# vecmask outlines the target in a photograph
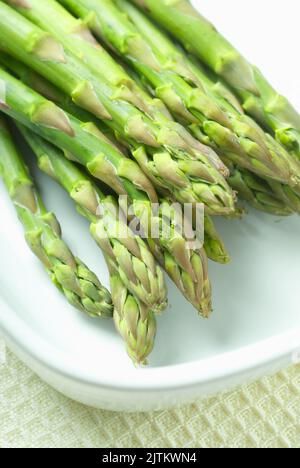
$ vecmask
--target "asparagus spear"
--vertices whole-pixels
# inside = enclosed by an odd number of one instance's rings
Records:
[[[163,125],[150,119],[137,108],[120,97],[120,89],[107,81],[96,79],[82,61],[63,48],[62,44],[2,2],[0,2],[0,34],[1,46],[5,51],[27,64],[67,93],[75,103],[94,114],[130,142],[136,160],[145,172],[159,188],[169,192],[177,201],[194,203],[204,202],[211,213],[218,214],[230,214],[234,209],[234,195],[223,177],[209,161],[211,150],[198,142],[182,127],[178,128],[177,124],[173,122]]]
[[[54,214],[47,211],[20,154],[14,145],[7,126],[2,118],[0,118],[0,171],[19,218],[24,227],[26,240],[31,249],[44,265],[50,276],[52,281],[66,297],[69,303],[92,317],[112,317],[113,308],[109,292],[100,283],[97,277],[88,268],[84,263],[73,255],[66,243],[62,240],[60,226]]]
[[[6,98],[0,109],[7,114],[31,130],[62,149],[67,150],[67,154],[86,166],[90,173],[115,188],[109,170],[109,166],[104,164],[106,159],[99,157],[99,147],[104,144],[102,135],[88,124],[84,124],[51,103],[0,68],[0,78],[6,91]],[[204,249],[190,250],[188,240],[183,235],[179,235],[176,228],[175,236],[165,236],[163,230],[159,230],[157,238],[150,243],[153,252],[157,257],[171,278],[178,286],[187,299],[200,311],[206,316],[210,314],[211,292],[207,269],[207,259]],[[126,180],[123,186],[131,201],[134,214],[139,220],[149,241],[152,237],[151,226],[160,226],[163,222],[170,226],[174,224],[173,215],[168,202],[159,205],[160,211],[154,216],[152,205],[158,201],[152,191],[145,185],[142,191],[142,184],[133,185],[134,176],[133,172],[132,181]],[[76,135],[76,139],[62,131],[60,122],[62,118],[67,120],[69,126]],[[115,148],[108,145],[106,137],[105,142],[107,150],[117,158],[124,158]],[[43,109],[43,114],[37,111]]]
[[[207,255],[210,259],[218,263],[225,264],[229,263],[231,259],[227,251],[223,241],[218,232],[215,226],[212,218],[206,215],[204,220],[205,226],[205,240],[204,244]]]
[[[184,218],[184,214],[178,205],[171,204],[169,199],[160,198],[157,211],[146,211],[144,201],[141,206],[142,213],[139,217],[142,226],[150,226],[150,232],[148,236],[148,242],[150,249],[176,285],[186,298],[200,313],[205,318],[209,317],[212,309],[211,298],[211,285],[208,275],[208,264],[206,250],[197,245],[191,246],[183,227],[186,227],[188,232],[192,229],[188,225],[189,221]],[[159,235],[154,237],[150,235],[153,231]]]
[[[59,150],[22,126],[18,127],[36,156],[41,169],[61,184],[78,206],[80,213],[86,217],[91,224],[91,233],[96,242],[115,265],[115,269],[127,289],[154,311],[158,313],[165,309],[167,301],[167,293],[162,271],[157,265],[148,248],[141,238],[134,235],[123,221],[118,218],[119,210],[116,202],[113,197],[106,197],[94,183],[73,163],[67,160]]]
[[[153,350],[157,327],[155,315],[153,311],[131,294],[122,281],[115,267],[115,265],[108,257],[107,262],[110,272],[110,279],[112,294],[114,305],[114,321],[117,330],[124,340],[128,354],[135,365],[146,365],[148,356]]]
[[[300,194],[299,190],[292,189],[291,187],[284,185],[272,180],[268,180],[268,185],[271,189],[273,195],[274,193],[280,201],[281,200],[287,208],[291,211],[295,213],[300,214]]]
[[[266,135],[250,119],[240,116],[234,118],[221,108],[217,100],[207,93],[201,81],[189,66],[184,56],[166,36],[138,10],[126,0],[89,0],[76,2],[74,10],[78,11],[78,4],[84,3],[87,12],[88,5],[92,8],[99,21],[92,21],[93,31],[101,37],[134,67],[139,74],[149,83],[157,97],[161,98],[176,117],[197,129],[195,134],[200,141],[210,146],[219,153],[224,154],[234,162],[264,177],[270,177],[281,182],[294,184],[292,171],[288,164],[282,160],[282,155],[270,150]],[[148,61],[144,50],[149,50],[154,60]],[[65,4],[74,5],[73,0],[60,0]],[[114,4],[115,2],[123,11],[119,11]],[[124,17],[123,10],[129,17]],[[286,153],[286,159],[291,158]]]
[[[291,200],[289,200],[277,191],[275,191],[275,185],[283,187],[292,192],[290,187],[277,183],[274,185],[270,180],[270,183],[242,169],[234,168],[230,180],[231,186],[236,190],[243,199],[247,201],[255,208],[261,211],[280,216],[286,216],[292,214],[293,210],[299,212],[300,205],[298,200],[296,206],[296,200],[293,204],[294,206],[290,208]],[[294,194],[293,198],[297,196]]]
[[[300,116],[289,101],[278,93],[269,83],[258,69],[250,64],[216,29],[213,25],[195,10],[189,0],[175,0],[171,2],[167,0],[132,0],[139,6],[144,9],[149,15],[170,32],[190,51],[196,55],[216,73],[227,81],[241,99],[244,109],[262,124],[275,134],[278,141],[282,144],[298,159],[300,158]]]
[[[50,101],[52,101],[64,110],[84,123],[94,124],[107,142],[114,145],[119,152],[121,152],[128,157],[130,157],[130,153],[125,142],[123,145],[116,137],[113,131],[91,113],[79,107],[73,102],[71,98],[43,77],[22,63],[10,56],[0,51],[0,65],[11,72],[25,84],[32,89]]]
[[[97,136],[92,133],[91,126],[84,123],[63,111],[53,103],[24,85],[0,67],[0,79],[5,90],[5,98],[6,102],[0,103],[1,110],[22,123],[47,140],[58,146],[78,162],[85,166],[92,175],[108,184],[119,194],[126,194],[128,190],[144,192],[153,203],[157,202],[157,195],[151,183],[135,163],[123,155],[106,140],[99,132]]]

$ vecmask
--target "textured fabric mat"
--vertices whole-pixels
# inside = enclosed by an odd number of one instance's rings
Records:
[[[140,414],[124,414],[92,409],[72,401],[61,395],[44,383],[26,367],[12,354],[12,353],[7,352],[6,364],[0,364],[0,448],[74,448],[114,448],[118,447],[175,448],[191,447],[196,448],[300,448],[300,364],[276,375],[213,398],[174,410]]]

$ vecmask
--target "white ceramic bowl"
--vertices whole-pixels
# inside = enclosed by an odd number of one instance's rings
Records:
[[[210,265],[211,278],[214,286],[214,315],[210,321],[200,320],[193,309],[170,284],[170,309],[159,320],[159,330],[155,349],[147,369],[134,369],[124,352],[122,341],[115,332],[111,322],[89,319],[66,304],[65,300],[51,285],[42,267],[29,251],[23,238],[23,233],[4,188],[0,183],[0,222],[0,332],[13,351],[43,379],[62,393],[85,404],[108,409],[133,411],[158,409],[187,402],[197,397],[208,395],[276,370],[299,359],[300,343],[299,283],[300,274],[299,219],[295,216],[286,220],[253,212],[242,221],[218,220],[218,226],[233,257],[230,266]],[[279,51],[286,50],[292,55],[292,45],[296,43],[290,25],[282,25],[282,13],[294,21],[300,8],[291,0],[286,0],[287,13],[283,13],[277,0],[272,2],[273,17],[267,24],[268,35],[262,18],[257,18],[257,11],[263,16],[269,12],[269,6],[260,1],[258,10],[253,2],[242,27],[237,18],[243,18],[244,12],[243,2],[214,0],[203,2],[202,11],[217,23],[249,56],[273,77],[273,81],[300,106],[299,94],[299,61],[293,61],[289,55],[283,56]],[[87,224],[76,212],[70,200],[56,184],[35,171],[40,186],[48,207],[55,211],[62,224],[64,235],[76,253],[96,272],[107,286],[108,278],[101,253],[89,237]],[[255,19],[256,37],[250,36]],[[266,37],[272,38],[269,43],[264,42]]]

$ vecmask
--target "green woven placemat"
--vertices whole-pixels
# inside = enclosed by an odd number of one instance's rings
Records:
[[[0,365],[0,447],[62,448],[67,447],[106,448],[125,447],[168,448],[172,447],[213,448],[227,447],[244,448],[259,447],[272,448],[283,447],[300,448],[300,365],[292,367],[276,375],[227,393],[177,409],[155,413],[129,414],[116,413],[89,408],[68,399],[52,389],[35,375],[9,351],[5,364]]]

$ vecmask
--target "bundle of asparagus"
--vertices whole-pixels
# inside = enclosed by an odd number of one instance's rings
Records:
[[[63,90],[69,95],[75,103],[94,114],[130,143],[133,155],[144,171],[155,184],[180,202],[204,202],[212,214],[230,214],[234,209],[234,196],[229,186],[215,166],[218,159],[212,151],[195,140],[184,128],[162,120],[153,120],[126,99],[126,89],[122,85],[116,86],[106,79],[94,76],[84,62],[88,55],[83,53],[83,62],[73,52],[74,47],[82,54],[82,49],[76,47],[76,42],[69,40],[55,28],[56,34],[62,42],[58,42],[55,38],[29,21],[0,1],[0,31],[1,49],[33,68]],[[45,26],[52,16],[47,13],[50,3],[57,4],[49,1],[41,2],[45,13]],[[30,5],[20,10],[26,14],[34,9]],[[108,63],[101,61],[101,68],[108,71]],[[53,24],[60,24],[56,15]]]
[[[3,107],[4,112],[50,142],[54,143],[74,159],[84,165],[93,176],[104,181],[119,193],[127,193],[132,203],[133,211],[145,229],[146,234],[151,239],[152,225],[161,225],[170,215],[167,202],[161,205],[161,210],[158,214],[158,220],[153,219],[152,201],[155,205],[158,200],[151,184],[135,164],[124,156],[97,130],[78,120],[18,81],[5,71],[0,69],[0,79],[5,86],[6,92],[6,103]],[[176,230],[172,230],[173,235],[165,238],[163,229],[159,229],[157,238],[150,245],[152,250],[175,283],[194,306],[206,316],[210,314],[210,288],[207,276],[207,262],[204,250],[192,250],[188,248],[188,242]],[[119,172],[118,177],[107,162],[108,157],[118,168]],[[127,164],[132,169],[125,180]],[[173,224],[171,219],[167,225]],[[100,147],[103,149],[99,156]]]
[[[186,48],[197,56],[217,74],[230,84],[243,104],[244,109],[262,124],[275,134],[278,141],[282,144],[298,158],[300,157],[300,116],[289,101],[275,91],[257,68],[253,66],[218,32],[214,26],[194,9],[189,0],[179,0],[171,2],[164,0],[131,0],[142,8],[154,19],[174,35]]]
[[[300,118],[287,101],[275,92],[261,75],[184,0],[171,2],[164,0],[0,0],[0,111],[13,119],[36,157],[39,168],[57,181],[74,201],[78,210],[90,223],[91,235],[103,251],[111,278],[111,296],[82,262],[74,257],[62,239],[55,216],[47,212],[34,186],[24,162],[15,148],[5,123],[0,119],[0,166],[3,178],[26,232],[26,238],[31,248],[44,263],[53,281],[62,291],[70,303],[94,317],[113,317],[118,332],[123,338],[128,353],[135,365],[145,364],[153,348],[157,328],[156,315],[167,307],[167,293],[161,265],[188,301],[206,318],[212,311],[212,297],[207,258],[226,264],[230,259],[211,215],[237,216],[236,193],[258,210],[282,216],[300,212]],[[118,195],[128,196],[131,212],[124,214],[122,201],[109,194],[107,186]],[[183,230],[184,225],[191,234],[196,226],[204,235],[203,246]],[[193,216],[188,219],[179,205],[190,202]],[[199,207],[202,202],[205,210],[201,228],[196,224]],[[168,31],[184,46],[172,41]],[[100,189],[99,181],[107,185]]]
[[[83,19],[90,18],[92,10],[98,21],[91,21],[91,29],[132,65],[140,76],[151,86],[153,92],[164,101],[174,115],[184,121],[198,138],[218,152],[226,163],[233,164],[235,176],[238,168],[252,172],[259,176],[292,186],[297,185],[300,169],[295,167],[291,156],[278,145],[271,136],[263,132],[253,120],[245,115],[235,96],[221,83],[214,83],[200,66],[192,62],[173,44],[171,40],[130,3],[126,0],[93,0],[74,2],[70,0],[59,0]],[[262,193],[260,189],[254,198],[246,196],[256,207],[260,206],[259,199],[264,198],[263,210],[281,214],[286,211],[278,194],[280,190],[273,191],[270,185],[259,182],[260,187],[266,185]],[[290,205],[291,210],[299,211],[299,204],[295,202],[296,195],[288,188],[286,199],[291,198]],[[146,51],[151,51],[151,56],[156,59],[148,63]],[[235,188],[236,177],[230,180]],[[248,174],[247,180],[257,179]],[[241,192],[246,195],[248,190]]]
[[[73,115],[86,124],[90,122],[90,129],[93,129],[92,124],[97,126],[96,132],[100,130],[102,137],[106,136],[108,142],[112,144],[125,155],[128,156],[128,151],[126,147],[116,140],[113,132],[100,121],[95,119],[93,115],[75,105],[71,99],[65,94],[38,74],[23,64],[8,56],[0,52],[0,63],[6,67],[25,84],[56,104],[68,113]],[[227,263],[231,260],[222,240],[217,232],[212,219],[209,215],[205,215],[204,227],[205,233],[204,243],[206,252],[209,258],[214,261],[220,263]],[[278,211],[282,210],[281,212],[286,214],[286,209],[284,204],[274,198],[272,204],[277,206]],[[251,192],[253,199],[259,198],[259,192],[257,197],[254,188],[247,187],[247,192]],[[263,190],[260,187],[260,192]]]
[[[234,162],[261,175],[286,183],[293,183],[293,175],[287,163],[289,158],[287,153],[284,161],[281,153],[270,147],[268,140],[260,129],[252,122],[244,117],[233,118],[224,111],[216,100],[212,99],[206,91],[198,74],[193,71],[183,56],[166,36],[157,29],[148,19],[126,0],[93,0],[83,1],[61,0],[62,3],[72,8],[75,13],[79,12],[82,19],[90,18],[92,12],[96,15],[97,21],[91,21],[92,30],[122,56],[126,59],[149,84],[157,97],[161,98],[172,113],[187,125],[192,125],[198,138],[216,150],[222,149],[223,154]],[[32,17],[34,8],[30,8],[28,15]],[[127,13],[128,19],[121,12]],[[118,10],[117,6],[121,7],[122,11]]]
[[[73,163],[65,158],[62,152],[25,128],[20,127],[22,133],[37,158],[40,169],[48,174],[55,180],[60,183],[77,205],[79,211],[91,224],[90,231],[96,242],[114,265],[116,271],[128,289],[148,306],[158,313],[164,310],[166,306],[166,288],[161,269],[157,266],[153,257],[143,240],[134,234],[118,216],[118,208],[116,200],[110,196],[106,197],[94,183]]]
[[[156,328],[155,312],[159,313],[166,308],[167,294],[163,276],[161,271],[142,239],[135,236],[125,224],[121,226],[121,221],[117,217],[118,208],[113,197],[105,197],[98,187],[73,163],[65,158],[62,152],[24,127],[19,126],[21,132],[37,158],[39,168],[59,183],[67,192],[77,205],[79,212],[91,222],[91,234],[104,253],[111,276],[112,296],[114,307],[113,314],[117,329],[124,338],[128,352],[134,363],[143,364],[153,348]],[[119,237],[115,237],[119,233]]]

